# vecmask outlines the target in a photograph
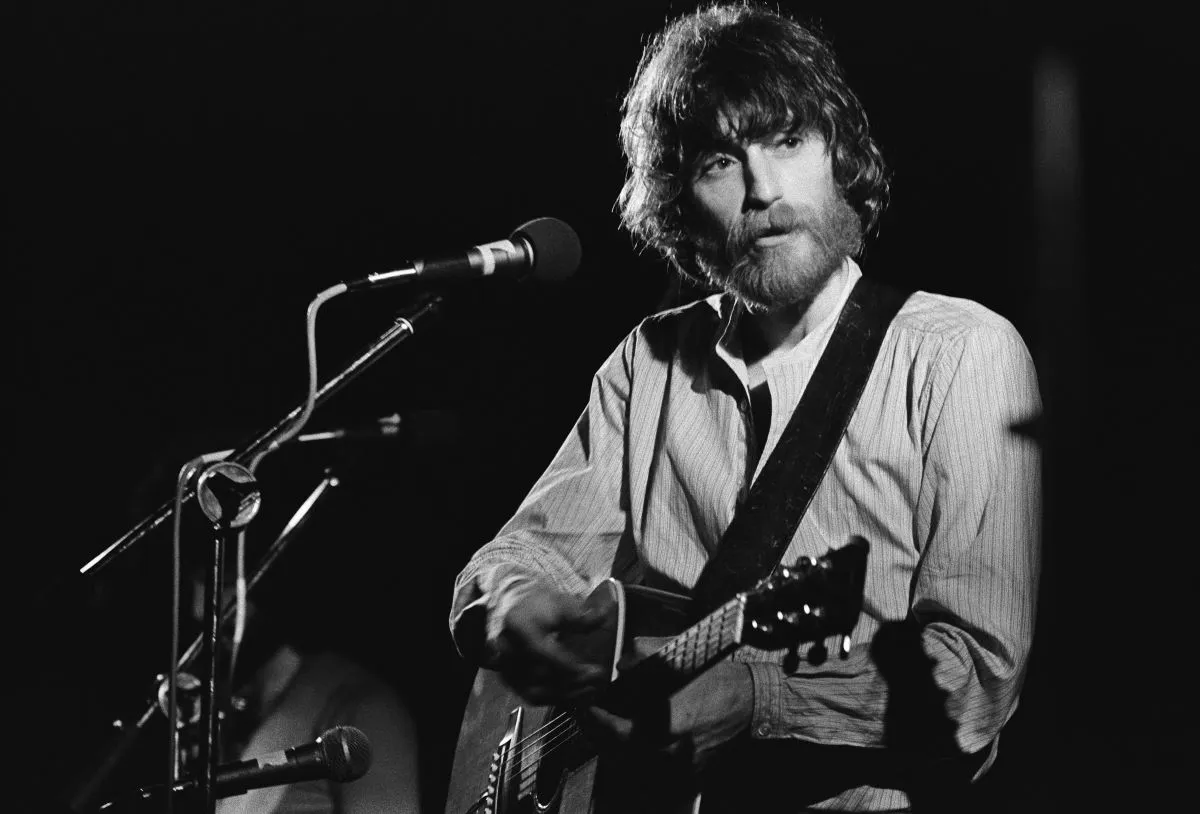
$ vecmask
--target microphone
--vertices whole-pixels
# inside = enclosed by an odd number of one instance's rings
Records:
[[[348,291],[387,286],[417,280],[435,282],[496,276],[518,277],[530,272],[539,281],[554,281],[564,279],[575,272],[581,259],[581,246],[577,234],[567,223],[554,218],[544,217],[532,220],[518,227],[508,239],[474,246],[463,252],[417,260],[407,267],[375,274],[345,283]]]
[[[372,757],[369,741],[361,730],[351,726],[336,726],[326,731],[314,742],[253,759],[219,766],[215,772],[213,793],[216,799],[240,795],[257,788],[315,780],[330,780],[341,783],[356,780],[367,773]],[[140,788],[125,797],[104,804],[99,811],[123,812],[130,805],[135,812],[148,805],[160,811],[169,789],[164,785]],[[198,791],[199,785],[195,779],[178,783],[169,788],[177,794],[190,794]]]

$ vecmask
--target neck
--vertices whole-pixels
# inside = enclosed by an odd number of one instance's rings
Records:
[[[744,359],[748,365],[757,364],[770,355],[785,352],[795,347],[832,313],[844,288],[850,273],[850,264],[844,262],[829,278],[820,290],[812,299],[769,310],[747,310],[744,318],[747,329],[743,334]]]

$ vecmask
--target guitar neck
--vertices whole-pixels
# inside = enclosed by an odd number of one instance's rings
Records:
[[[685,684],[716,661],[722,658],[741,644],[745,617],[745,597],[739,595],[676,637],[634,667],[638,682],[650,681],[674,688]]]

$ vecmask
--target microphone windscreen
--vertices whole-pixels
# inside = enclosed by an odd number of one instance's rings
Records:
[[[581,259],[582,251],[578,235],[571,226],[556,218],[542,217],[519,226],[513,233],[510,239],[525,238],[533,248],[533,262],[531,273],[537,279],[543,281],[555,281],[567,278],[577,270]]]
[[[320,737],[322,754],[332,780],[340,783],[355,780],[365,775],[371,764],[372,756],[370,744],[366,736],[360,729],[350,726],[336,726],[324,732]]]

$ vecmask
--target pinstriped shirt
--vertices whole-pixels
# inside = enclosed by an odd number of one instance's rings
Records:
[[[908,620],[919,632],[919,644],[957,748],[973,753],[991,746],[1015,708],[1032,638],[1040,556],[1040,461],[1036,443],[1016,429],[1041,411],[1035,372],[1027,347],[1008,320],[971,301],[917,291],[894,318],[845,435],[783,559],[820,556],[860,535],[871,543],[863,606],[849,657],[784,671],[782,654],[743,648],[733,656],[750,664],[754,691],[752,737],[860,747],[895,745],[890,723],[905,704],[870,646],[884,628]],[[464,654],[477,647],[480,618],[495,620],[503,613],[506,587],[535,576],[569,592],[586,593],[609,576],[687,588],[694,584],[799,401],[835,325],[840,305],[794,348],[763,366],[771,402],[770,427],[755,427],[736,328],[739,309],[728,296],[718,295],[646,318],[609,357],[593,378],[588,406],[542,476],[495,539],[478,550],[456,580],[450,628]],[[899,789],[867,784],[839,790],[816,807],[847,810],[903,810],[910,801]],[[862,272],[850,260],[841,303]]]

